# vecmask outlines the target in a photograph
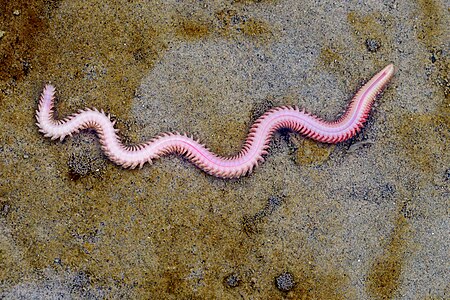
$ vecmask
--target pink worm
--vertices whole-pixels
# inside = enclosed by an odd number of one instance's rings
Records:
[[[235,178],[251,173],[254,167],[264,160],[263,155],[268,154],[269,143],[274,132],[282,128],[288,128],[320,142],[329,143],[337,143],[351,138],[363,127],[375,99],[392,77],[394,73],[394,67],[391,63],[378,73],[357,92],[344,115],[336,121],[331,122],[323,120],[294,106],[285,106],[273,108],[260,117],[252,126],[241,151],[232,157],[222,157],[212,152],[198,141],[184,134],[174,133],[163,133],[144,143],[132,146],[126,146],[122,144],[110,116],[100,112],[96,109],[85,109],[62,120],[55,120],[53,115],[54,111],[54,99],[55,89],[51,84],[46,85],[41,95],[36,115],[38,130],[48,137],[62,140],[67,136],[88,128],[96,130],[103,150],[108,158],[115,163],[125,168],[142,167],[145,163],[171,153],[177,153],[185,156],[197,167],[214,176],[225,178]]]

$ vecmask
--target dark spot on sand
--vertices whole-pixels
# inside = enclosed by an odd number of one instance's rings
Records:
[[[260,210],[253,215],[248,215],[243,217],[243,221],[242,223],[244,232],[249,235],[260,232],[258,226],[265,218],[270,216],[282,203],[283,201],[281,197],[271,196],[268,200],[264,208]]]
[[[224,280],[226,286],[231,288],[236,287],[239,285],[240,281],[240,279],[238,275],[233,273],[233,274],[228,275]]]
[[[369,52],[377,52],[380,47],[381,47],[381,43],[378,40],[369,38],[367,39],[366,40],[366,47]]]
[[[291,290],[292,290],[295,285],[295,283],[294,278],[292,274],[288,272],[284,272],[275,278],[275,284],[276,286],[280,291],[287,292]]]
[[[11,206],[8,200],[2,197],[0,197],[0,216],[2,217],[6,217],[10,211]]]

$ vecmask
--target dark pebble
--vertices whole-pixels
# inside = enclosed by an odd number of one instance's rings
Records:
[[[275,284],[277,288],[281,291],[286,292],[290,291],[294,286],[295,284],[293,275],[288,272],[285,272],[275,278]]]
[[[225,282],[228,287],[237,287],[239,284],[240,280],[237,274],[231,274],[225,278]]]
[[[377,52],[378,50],[381,46],[380,42],[374,39],[367,39],[366,42],[366,46],[368,50],[368,51],[373,52]]]

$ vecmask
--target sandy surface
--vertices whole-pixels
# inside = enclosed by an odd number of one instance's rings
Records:
[[[107,1],[16,1],[7,1],[0,14],[0,298],[11,299],[377,299],[449,299],[449,204],[450,192],[449,9],[447,1],[347,1],[341,4],[325,1]],[[376,104],[364,130],[353,139],[337,145],[319,144],[289,132],[276,133],[266,162],[251,175],[237,180],[217,179],[202,172],[178,156],[165,157],[139,170],[124,170],[105,159],[93,132],[86,131],[62,142],[45,139],[37,130],[33,116],[43,84],[51,81],[58,89],[57,109],[59,118],[87,106],[111,112],[125,141],[131,144],[149,139],[160,132],[174,130],[191,133],[219,154],[228,155],[238,152],[252,122],[267,109],[279,105],[297,105],[328,120],[338,118],[359,86],[390,62],[396,65],[396,75]]]

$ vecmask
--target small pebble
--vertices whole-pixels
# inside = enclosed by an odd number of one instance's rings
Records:
[[[10,209],[10,204],[8,200],[7,199],[0,196],[0,217],[5,216],[9,213]]]
[[[18,16],[20,15],[20,10],[14,10],[13,13],[13,15]]]
[[[4,31],[0,30],[0,39],[4,38],[3,37],[6,33],[6,31]]]
[[[281,198],[274,196],[270,196],[268,200],[268,208],[272,211],[274,210],[282,204],[282,199],[279,199]]]
[[[374,39],[366,39],[366,46],[368,50],[368,51],[373,52],[377,52],[378,50],[381,46],[380,42]]]
[[[432,53],[431,56],[431,58],[430,58],[432,62],[433,63],[434,63],[438,60],[437,59],[434,53]]]
[[[295,284],[294,279],[292,274],[288,272],[285,272],[275,278],[275,282],[276,286],[280,291],[287,292],[291,290],[294,286]]]
[[[237,287],[239,284],[240,280],[237,274],[232,274],[225,278],[225,282],[227,286],[232,287]]]

